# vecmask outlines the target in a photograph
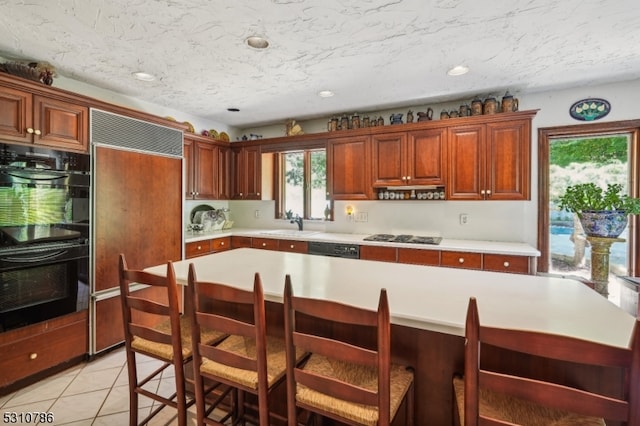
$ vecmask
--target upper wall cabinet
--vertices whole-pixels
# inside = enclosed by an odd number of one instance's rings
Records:
[[[184,152],[186,176],[185,175],[186,189],[185,197],[188,199],[229,199],[228,182],[228,157],[229,150],[228,146],[215,143],[211,140],[192,135],[185,134],[184,139]]]
[[[531,145],[530,138],[532,113],[530,118],[507,120],[498,120],[471,125],[453,126],[448,129],[450,166],[447,187],[447,199],[456,200],[530,200],[530,155]]]
[[[364,200],[373,198],[373,192],[371,182],[371,139],[369,135],[358,136],[330,139],[327,144],[327,196],[334,200]]]
[[[88,107],[69,101],[32,94],[18,89],[0,86],[0,139],[19,143],[34,144],[69,150],[84,152],[88,151],[88,136],[89,120]]]
[[[232,147],[230,156],[231,158],[231,172],[232,184],[231,199],[260,200],[262,197],[261,191],[262,185],[262,164],[261,147],[257,145]]]
[[[385,133],[372,135],[372,145],[373,157],[372,166],[374,187],[383,187],[409,185],[443,185],[446,179],[447,161],[446,149],[447,135],[446,128],[437,128],[394,133]]]

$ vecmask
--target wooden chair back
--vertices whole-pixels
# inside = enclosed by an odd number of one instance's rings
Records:
[[[183,354],[178,293],[175,273],[172,262],[168,261],[166,277],[128,268],[124,255],[119,255],[119,282],[121,299],[130,394],[130,424],[137,424],[138,404],[138,395],[144,395],[162,404],[140,423],[145,424],[165,406],[172,406],[178,410],[178,424],[186,425],[186,411],[188,404],[186,398],[184,368],[185,358]],[[176,391],[170,398],[153,393],[143,387],[148,381],[159,378],[159,373],[172,364],[175,370]],[[155,371],[141,378],[138,377],[136,352],[164,361],[163,365]],[[145,298],[130,290],[131,284],[140,284],[163,289],[166,294],[166,301],[156,301]]]
[[[245,290],[218,283],[201,281],[197,279],[194,264],[189,264],[188,287],[190,297],[193,302],[192,322],[194,375],[196,374],[196,381],[201,380],[199,376],[199,367],[203,361],[203,357],[220,364],[230,367],[257,372],[257,389],[260,423],[267,425],[269,416],[267,396],[269,391],[267,371],[267,341],[265,303],[261,280],[258,272],[254,276],[253,291]],[[202,328],[214,329],[226,335],[240,336],[255,340],[255,357],[249,357],[242,353],[226,350],[216,343],[209,344],[201,342],[199,336]],[[212,312],[206,307],[218,303],[249,307],[253,314],[253,319],[237,319],[231,314],[232,310],[221,312]],[[255,390],[246,388],[234,382],[227,382],[222,378],[216,378],[228,385],[254,393]],[[197,382],[196,393],[201,386]]]
[[[291,278],[287,276],[285,282],[284,302],[285,316],[285,336],[287,355],[288,416],[290,426],[296,417],[296,388],[298,384],[339,399],[371,406],[377,406],[379,414],[379,425],[387,425],[391,422],[390,405],[390,316],[386,289],[381,289],[377,311],[369,310],[331,301],[293,296]],[[311,353],[318,354],[332,359],[375,368],[378,372],[378,391],[368,390],[338,379],[306,372],[296,362],[294,354],[297,347]],[[310,331],[302,331],[296,327],[296,318],[297,314],[325,321],[329,320],[343,325],[372,327],[377,330],[377,347],[373,349],[362,347],[348,342],[340,338],[328,338]]]
[[[564,410],[586,416],[600,417],[607,420],[624,422],[628,425],[640,425],[640,406],[638,402],[640,395],[640,327],[636,320],[629,347],[625,348],[615,347],[565,336],[529,331],[483,326],[480,322],[476,298],[470,298],[466,320],[466,338],[464,384],[464,400],[465,426],[488,425],[502,425],[506,423],[487,417],[479,416],[479,387],[533,402],[541,406]],[[624,373],[624,387],[622,396],[618,398],[546,381],[500,373],[483,368],[480,357],[482,344],[484,344],[545,358],[593,366],[621,368]]]

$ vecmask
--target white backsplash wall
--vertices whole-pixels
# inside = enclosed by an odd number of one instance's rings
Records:
[[[305,230],[314,230],[330,232],[365,234],[380,233],[408,233],[418,235],[439,235],[446,238],[522,242],[535,246],[536,240],[527,240],[525,229],[520,221],[513,221],[514,217],[522,218],[526,209],[531,207],[531,202],[504,201],[344,201],[336,201],[334,207],[335,221],[304,221]],[[230,201],[231,217],[234,222],[234,227],[253,228],[288,228],[295,229],[296,225],[284,220],[274,220],[275,201]],[[354,210],[354,220],[348,220],[346,212],[348,206],[352,206]],[[366,213],[367,222],[357,222],[358,213]],[[460,224],[460,214],[467,214],[467,224]]]

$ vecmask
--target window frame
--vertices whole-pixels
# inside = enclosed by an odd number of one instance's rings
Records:
[[[276,202],[275,213],[277,219],[285,219],[285,214],[284,210],[285,202],[285,192],[283,188],[286,180],[285,173],[285,163],[284,156],[288,154],[301,153],[303,154],[303,220],[323,220],[323,217],[315,218],[310,218],[312,196],[311,191],[311,156],[313,152],[317,152],[324,151],[326,157],[326,146],[313,146],[311,147],[302,147],[289,150],[277,151],[275,157],[274,188],[274,196]],[[327,170],[325,170],[325,185],[327,185]]]

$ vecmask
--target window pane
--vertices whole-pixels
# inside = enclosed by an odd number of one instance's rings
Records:
[[[283,154],[284,160],[284,172],[285,184],[283,189],[284,193],[284,213],[291,211],[294,215],[304,216],[304,154],[301,152]]]
[[[311,211],[309,213],[309,217],[315,219],[320,219],[324,218],[324,210],[327,205],[326,194],[326,150],[321,150],[319,151],[312,151],[310,154],[311,169],[310,178],[311,180],[310,185],[311,189],[310,204]]]

